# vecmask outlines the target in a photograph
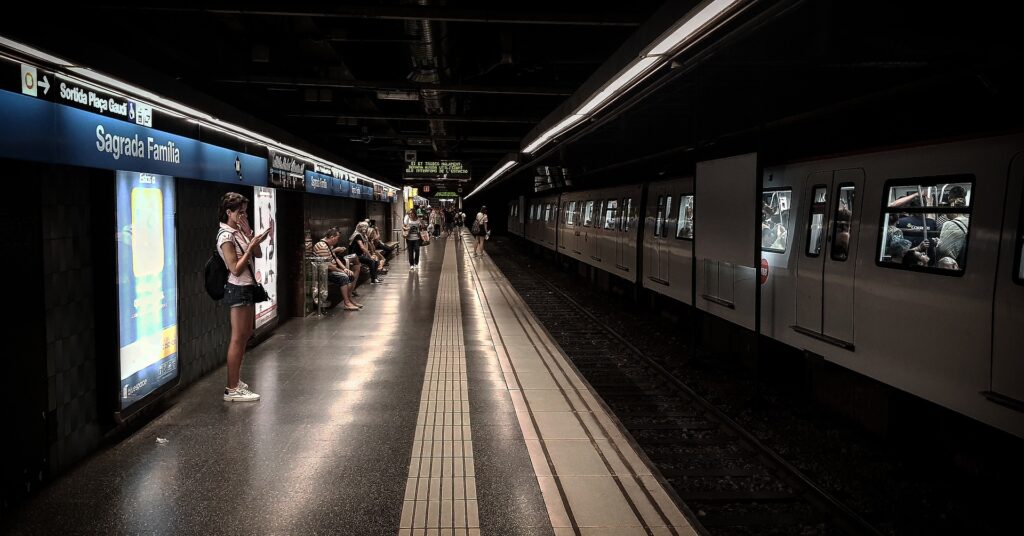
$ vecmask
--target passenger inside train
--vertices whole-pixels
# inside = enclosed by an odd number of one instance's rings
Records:
[[[762,217],[762,248],[768,250],[785,251],[788,241],[789,212],[791,192],[787,191],[767,191],[763,194]]]
[[[930,268],[946,271],[962,271],[965,263],[969,228],[971,183],[917,183],[889,186],[888,191],[888,204],[884,213],[882,244],[879,260],[883,265],[907,267]]]

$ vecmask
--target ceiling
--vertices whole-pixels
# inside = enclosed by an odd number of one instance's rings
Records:
[[[250,2],[219,2],[192,9],[179,3],[144,6],[138,3],[75,4],[65,7],[46,6],[40,16],[4,17],[0,30],[53,51],[72,55],[84,42],[127,58],[284,129],[391,182],[400,184],[406,150],[417,150],[419,160],[445,159],[464,160],[475,179],[483,178],[504,154],[517,151],[522,137],[578,87],[660,4],[660,0],[636,0],[607,10],[584,0],[559,1],[521,0],[505,4],[450,0],[382,0],[331,4]],[[90,59],[72,57],[88,65]]]
[[[559,107],[662,6],[659,0],[607,4],[581,0],[496,2],[379,0],[326,5],[223,2],[192,9],[179,3],[149,6],[128,2],[60,7],[39,4],[38,12],[0,19],[0,32],[89,64],[92,59],[131,81],[136,62],[295,135],[394,184],[401,184],[405,150],[417,150],[419,160],[452,159],[465,161],[478,184],[545,119],[557,121]],[[563,167],[578,187],[688,173],[698,160],[756,150],[768,160],[792,159],[976,133],[1020,129],[1024,120],[1024,49],[1017,40],[1018,20],[1003,3],[971,5],[904,0],[758,0],[756,6],[676,58],[593,119],[546,145],[488,191],[487,197],[532,191],[538,164]]]

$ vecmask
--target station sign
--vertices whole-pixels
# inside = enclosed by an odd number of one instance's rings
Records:
[[[453,160],[442,160],[438,161],[423,161],[407,162],[403,175],[404,179],[458,179],[467,180],[471,177],[469,170],[465,165],[463,161]]]
[[[305,191],[305,172],[313,166],[306,161],[292,155],[268,149],[268,161],[269,171],[268,182],[271,187],[283,189]]]

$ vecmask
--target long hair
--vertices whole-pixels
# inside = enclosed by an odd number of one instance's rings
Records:
[[[350,241],[355,240],[357,236],[362,235],[363,238],[366,239],[366,233],[369,225],[366,221],[362,221],[357,224],[350,238]]]
[[[228,192],[221,197],[219,208],[219,221],[225,224],[228,220],[227,210],[237,211],[243,206],[248,205],[249,201],[245,196],[236,192]]]

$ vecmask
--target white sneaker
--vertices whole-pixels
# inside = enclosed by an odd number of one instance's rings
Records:
[[[409,271],[411,272],[416,270],[416,267],[414,265],[410,265]]]
[[[249,385],[243,381],[239,379],[238,383],[237,384],[237,388],[249,390]]]
[[[223,398],[226,402],[253,402],[261,400],[259,395],[241,387],[239,387],[233,390],[225,388]]]

